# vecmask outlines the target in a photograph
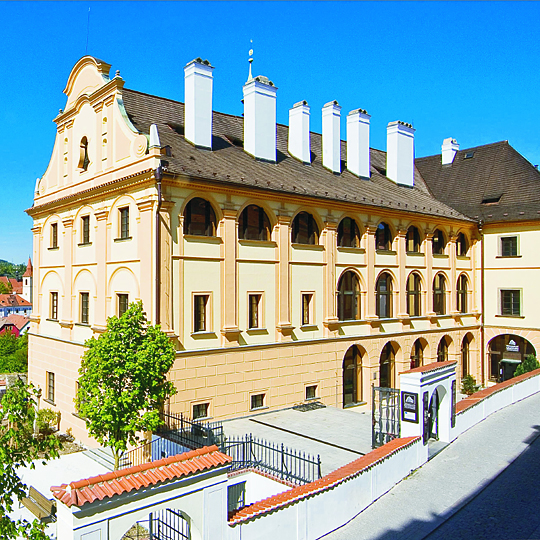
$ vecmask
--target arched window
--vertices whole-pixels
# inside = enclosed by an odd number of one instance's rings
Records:
[[[379,386],[385,388],[389,388],[393,387],[393,381],[395,357],[395,352],[392,345],[389,341],[384,347],[381,353],[380,358],[380,369]]]
[[[418,230],[416,226],[412,226],[408,228],[406,238],[406,251],[409,253],[416,253],[420,252],[420,243],[421,245],[420,235]]]
[[[444,275],[439,273],[435,276],[434,280],[433,289],[433,311],[438,315],[444,315],[446,312],[446,304],[445,300],[446,294],[446,281]]]
[[[391,275],[385,272],[380,275],[376,284],[376,313],[379,318],[392,318],[392,279]]]
[[[80,148],[79,160],[78,164],[78,168],[86,171],[90,162],[88,154],[88,140],[86,136],[81,139]]]
[[[458,279],[457,286],[457,311],[461,313],[467,313],[468,311],[467,299],[468,293],[468,280],[466,275],[462,274]]]
[[[360,236],[359,229],[354,219],[346,217],[342,219],[338,227],[338,235],[337,242],[339,247],[360,247]]]
[[[441,230],[437,229],[434,233],[432,240],[433,250],[433,254],[437,254],[441,255],[444,254],[446,243],[444,235]]]
[[[346,351],[343,363],[343,407],[357,403],[362,402],[362,360],[359,348],[355,344]]]
[[[376,246],[376,250],[385,251],[390,251],[392,246],[392,237],[390,229],[387,223],[381,222],[378,226],[375,236]]]
[[[446,336],[444,336],[440,341],[438,346],[437,353],[437,361],[439,362],[443,362],[448,361],[448,342]]]
[[[461,352],[461,377],[463,378],[469,374],[469,370],[470,348],[470,338],[468,334],[463,338]]]
[[[459,233],[456,242],[456,252],[457,256],[466,256],[468,251],[468,243],[467,238],[464,233]]]
[[[315,245],[318,244],[319,230],[316,222],[313,216],[306,212],[300,212],[295,218],[292,225],[292,243]]]
[[[357,275],[351,271],[346,271],[341,277],[338,286],[338,316],[339,320],[357,320],[361,318],[360,309],[360,284]]]
[[[407,310],[408,314],[412,317],[421,315],[421,280],[419,274],[411,273],[407,281]]]
[[[184,213],[183,233],[187,235],[194,235],[211,237],[216,235],[216,218],[214,210],[209,202],[201,198],[193,198],[186,206]]]
[[[423,365],[423,358],[424,348],[419,338],[414,343],[411,351],[410,364],[410,370],[415,368]]]
[[[239,228],[238,233],[239,239],[250,240],[259,240],[266,241],[270,240],[271,229],[270,228],[270,222],[263,208],[256,205],[248,205],[242,212],[239,219]]]

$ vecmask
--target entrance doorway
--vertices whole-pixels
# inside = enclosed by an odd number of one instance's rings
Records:
[[[438,440],[439,438],[439,418],[440,398],[439,393],[437,388],[433,393],[429,404],[428,419],[428,438]]]
[[[362,355],[358,346],[354,345],[348,349],[343,360],[343,408],[362,402]]]
[[[527,355],[536,355],[535,349],[529,341],[519,336],[511,334],[503,334],[494,338],[489,342],[488,349],[490,357],[490,379],[499,382],[501,382],[512,378],[518,365],[524,360]]]
[[[180,511],[167,508],[157,512],[153,512],[149,514],[147,519],[136,522],[122,538],[122,540],[191,540],[189,519]]]

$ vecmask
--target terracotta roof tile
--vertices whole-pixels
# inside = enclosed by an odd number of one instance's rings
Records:
[[[229,524],[234,525],[241,522],[272,511],[324,490],[329,489],[348,479],[357,475],[370,468],[376,463],[385,459],[419,440],[419,437],[408,437],[394,440],[350,463],[313,482],[295,487],[285,492],[267,498],[240,509],[230,517]]]
[[[225,465],[232,461],[231,457],[219,452],[218,448],[214,445],[175,456],[113,472],[77,481],[51,488],[54,496],[68,506],[80,506],[97,500],[101,500],[152,485],[198,472]]]
[[[422,366],[417,367],[400,373],[401,374],[415,373],[424,372],[435,371],[439,369],[442,369],[451,365],[457,364],[457,361],[447,361],[443,362],[435,362]]]

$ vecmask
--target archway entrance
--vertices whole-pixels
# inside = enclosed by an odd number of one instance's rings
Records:
[[[191,540],[189,519],[183,512],[173,509],[167,508],[160,511],[150,513],[146,519],[138,521],[123,535],[122,540]]]
[[[354,345],[348,349],[343,360],[343,407],[350,406],[363,401],[362,397],[362,355],[358,346]]]
[[[443,336],[440,341],[438,346],[437,353],[437,362],[445,362],[449,360],[449,346],[451,343],[451,338],[448,336]]]
[[[428,416],[428,427],[429,439],[439,440],[439,411],[441,399],[438,389],[435,389],[431,397],[429,405]]]
[[[492,339],[489,343],[488,347],[490,358],[490,379],[499,382],[507,380],[513,377],[517,367],[525,358],[529,354],[536,355],[535,349],[529,341],[519,336],[511,334],[502,334]]]
[[[462,343],[461,352],[461,379],[469,375],[470,369],[470,347],[474,337],[470,334],[466,334],[463,339]]]
[[[394,378],[395,356],[396,352],[391,342],[388,342],[383,349],[380,356],[380,376],[379,380],[380,382],[379,386],[385,388],[395,388],[395,383]]]

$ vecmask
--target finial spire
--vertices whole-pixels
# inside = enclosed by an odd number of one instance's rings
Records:
[[[249,60],[249,71],[247,83],[253,79],[252,75],[252,71],[253,53],[253,48],[250,48],[249,53],[249,57],[248,62]],[[254,40],[250,40],[251,45],[253,41]]]

